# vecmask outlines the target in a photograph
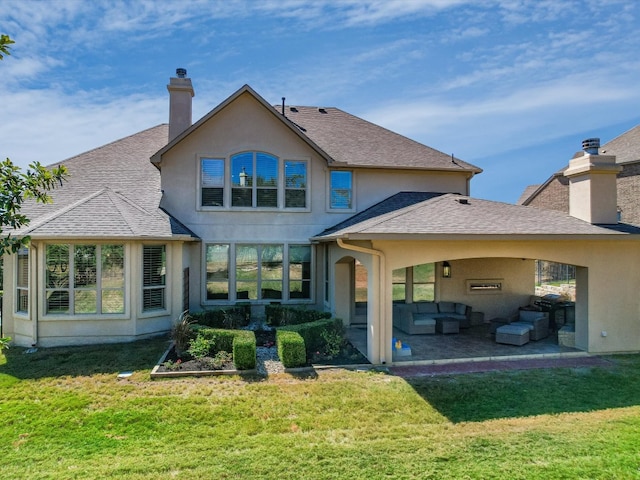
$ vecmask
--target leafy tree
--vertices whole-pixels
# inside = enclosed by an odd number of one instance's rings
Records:
[[[29,242],[29,237],[17,237],[2,232],[8,227],[16,229],[29,225],[29,220],[26,215],[19,212],[25,199],[32,198],[41,203],[51,203],[51,198],[47,192],[54,188],[59,183],[62,187],[62,182],[66,177],[67,169],[62,165],[52,169],[47,169],[38,162],[31,163],[25,173],[19,167],[15,165],[8,158],[0,164],[0,255],[9,252],[14,253]],[[14,42],[7,34],[0,34],[0,60],[10,54],[10,47]]]

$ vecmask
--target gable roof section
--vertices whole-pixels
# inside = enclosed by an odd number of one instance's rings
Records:
[[[560,212],[472,198],[455,194],[439,194],[425,200],[376,216],[372,216],[355,223],[347,221],[318,235],[315,240],[331,240],[339,237],[354,239],[402,239],[408,236],[417,239],[421,238],[478,237],[502,237],[507,236],[511,239],[524,238],[532,236],[570,236],[595,235],[608,236],[632,233],[640,235],[640,229],[630,226],[628,228],[596,226]],[[377,205],[382,211],[385,206]],[[394,198],[390,197],[381,204]]]
[[[160,167],[162,157],[166,152],[197,129],[243,94],[250,94],[279,121],[283,122],[291,131],[306,143],[330,164],[337,166],[355,167],[420,169],[480,173],[481,169],[360,118],[335,108],[299,107],[285,107],[285,116],[280,109],[271,105],[247,84],[237,91],[152,156],[150,161]]]
[[[161,197],[159,172],[149,162],[150,155],[167,142],[168,125],[159,125],[55,164],[64,164],[68,170],[68,180],[50,192],[53,203],[43,204],[30,200],[23,205],[22,211],[31,221],[28,226],[17,231],[6,232],[14,235],[30,235],[34,238],[173,238],[177,237],[197,238],[194,234],[159,208]]]
[[[248,85],[245,85],[238,90],[208,113],[167,144],[162,148],[151,155],[151,162],[159,168],[161,167],[162,156],[177,144],[196,130],[206,124],[209,119],[228,106],[235,100],[242,95],[246,93],[252,96],[265,108],[273,114],[275,118],[284,123],[293,132],[330,164],[335,161],[299,129],[294,126],[293,124],[280,114],[263,98]]]

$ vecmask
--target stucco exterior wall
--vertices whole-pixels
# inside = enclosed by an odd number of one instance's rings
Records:
[[[576,347],[592,353],[631,352],[640,351],[640,301],[636,287],[640,281],[640,271],[627,267],[640,261],[640,245],[637,240],[611,241],[596,239],[587,240],[551,239],[534,241],[481,241],[374,241],[372,247],[384,253],[386,264],[382,278],[386,284],[383,289],[389,291],[392,285],[391,272],[394,268],[422,263],[450,261],[453,272],[452,279],[442,280],[439,295],[444,299],[443,294],[461,295],[460,299],[468,298],[471,305],[476,305],[490,315],[494,312],[508,311],[528,302],[528,295],[534,294],[534,278],[533,259],[542,259],[579,266],[583,279],[577,287],[576,328]],[[498,275],[504,272],[505,286],[514,295],[512,299],[493,307],[490,299],[460,294],[466,286],[466,274],[475,275],[489,270]],[[391,335],[392,308],[389,297],[381,309],[387,336]],[[391,358],[391,345],[382,344],[379,358]],[[468,261],[470,266],[463,266]]]
[[[98,314],[82,314],[70,315],[45,313],[45,296],[44,252],[46,241],[34,241],[30,250],[30,275],[29,314],[15,313],[15,293],[12,289],[6,290],[3,305],[3,330],[5,335],[11,336],[16,344],[22,346],[36,345],[46,347],[131,341],[168,331],[181,312],[182,300],[182,284],[183,248],[182,242],[158,242],[167,246],[167,254],[165,298],[166,310],[142,312],[142,250],[143,242],[125,242],[125,310],[123,314],[102,315]],[[15,276],[15,259],[8,256],[5,265],[5,275]],[[64,243],[60,240],[50,243]]]

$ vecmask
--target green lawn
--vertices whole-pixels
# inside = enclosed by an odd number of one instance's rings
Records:
[[[584,479],[640,479],[640,355],[610,357],[611,367],[519,371],[421,378],[407,380],[384,373],[333,371],[299,377],[284,375],[267,378],[215,377],[151,381],[148,373],[167,345],[164,339],[114,346],[50,349],[27,355],[15,347],[0,358],[0,457],[3,479],[125,478],[130,479],[206,479],[249,478],[286,479]],[[135,370],[129,379],[117,379],[118,371]]]

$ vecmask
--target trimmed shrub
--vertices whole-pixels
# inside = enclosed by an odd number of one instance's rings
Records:
[[[245,330],[236,330],[218,329],[200,325],[193,325],[192,327],[196,334],[196,337],[192,344],[205,345],[209,345],[208,356],[214,356],[221,351],[227,352],[233,355],[233,362],[238,370],[244,370],[256,368],[256,339],[253,331]]]
[[[256,368],[256,339],[253,331],[249,331],[239,330],[235,336],[233,342],[233,357],[235,366],[239,370],[248,370]]]
[[[276,335],[276,339],[278,354],[285,368],[292,368],[304,366],[306,365],[305,343],[301,335],[297,332],[284,330],[277,330]]]
[[[218,328],[235,329],[249,325],[251,313],[250,305],[244,305],[240,304],[229,308],[206,310],[190,314],[196,323],[214,328]]]
[[[296,325],[285,326],[277,328],[277,332],[284,331],[288,331],[297,332],[303,338],[305,347],[306,355],[310,357],[317,352],[326,350],[326,335],[323,336],[323,333],[328,331],[337,333],[342,332],[343,326],[341,319],[336,318],[332,319],[317,320],[313,322]]]
[[[314,310],[308,310],[304,308],[287,306],[283,306],[278,304],[274,304],[270,305],[266,305],[265,308],[266,323],[269,325],[276,326],[297,325],[311,322],[322,319],[327,319],[331,318],[331,313]]]

